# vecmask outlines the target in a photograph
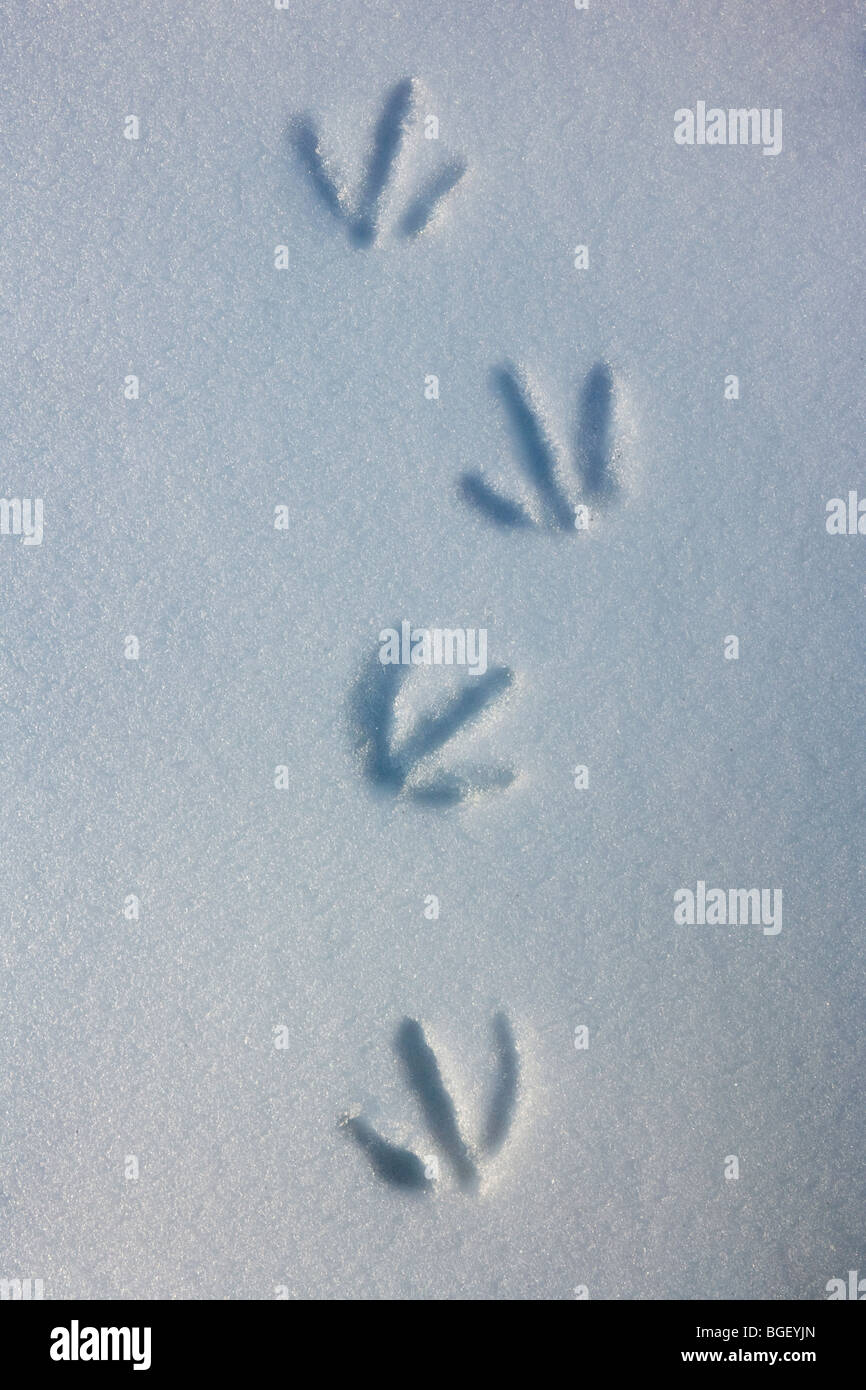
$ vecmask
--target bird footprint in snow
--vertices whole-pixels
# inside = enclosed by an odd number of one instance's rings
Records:
[[[356,739],[369,781],[396,796],[405,795],[418,802],[440,807],[457,804],[474,796],[508,787],[515,779],[515,770],[503,765],[432,771],[426,775],[420,770],[467,725],[478,719],[504,696],[514,682],[513,672],[504,666],[493,666],[480,675],[471,676],[443,704],[420,715],[401,741],[397,741],[394,730],[398,695],[410,669],[407,665],[383,664],[377,652],[353,692],[353,719]]]
[[[420,85],[414,78],[398,83],[386,98],[382,113],[376,125],[362,183],[356,198],[352,199],[345,183],[323,151],[320,134],[314,121],[309,116],[300,116],[294,121],[291,136],[296,154],[324,205],[346,228],[353,245],[369,248],[379,237],[387,209],[390,189],[395,180],[408,135],[417,123],[419,113]],[[458,157],[445,162],[410,197],[398,222],[399,231],[406,237],[416,236],[427,228],[466,172],[466,161]]]
[[[395,1051],[403,1066],[408,1084],[417,1098],[431,1136],[461,1187],[470,1191],[478,1187],[482,1158],[494,1155],[504,1144],[512,1125],[518,1097],[519,1081],[519,1059],[511,1026],[504,1013],[497,1013],[492,1020],[497,1062],[496,1079],[479,1145],[474,1148],[464,1139],[453,1100],[442,1077],[436,1056],[429,1044],[419,1021],[404,1018],[395,1037]],[[345,1116],[340,1122],[368,1157],[374,1172],[390,1185],[409,1190],[430,1191],[438,1177],[438,1160],[431,1156],[424,1158],[383,1138],[362,1116]]]
[[[573,505],[563,479],[561,451],[555,443],[544,412],[523,371],[505,363],[493,373],[493,386],[504,404],[525,475],[536,495],[535,505],[524,505],[489,485],[480,471],[463,473],[459,483],[463,499],[482,512],[487,519],[503,529],[538,527],[565,531],[586,528],[589,518],[589,503],[600,504],[612,498],[619,489],[614,470],[615,453],[613,436],[615,394],[613,373],[607,363],[599,362],[588,373],[581,393],[572,461],[584,502]]]

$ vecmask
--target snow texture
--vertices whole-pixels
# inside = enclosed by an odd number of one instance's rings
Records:
[[[866,487],[863,471],[863,134],[866,109],[862,12],[845,2],[633,0],[363,3],[253,0],[4,3],[3,170],[3,497],[44,499],[43,544],[2,535],[0,1276],[43,1278],[46,1297],[540,1299],[824,1298],[827,1280],[863,1266],[864,537],[828,534],[826,501]],[[401,624],[488,631],[487,675],[378,662],[379,631]],[[783,149],[676,144],[674,112],[697,105],[782,109]],[[784,890],[783,929],[675,923],[674,892],[697,885]]]

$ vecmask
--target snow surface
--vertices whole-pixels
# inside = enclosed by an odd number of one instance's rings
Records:
[[[2,535],[2,728],[0,1275],[43,1278],[46,1297],[225,1298],[572,1298],[823,1298],[827,1280],[863,1266],[863,538],[827,535],[825,501],[864,484],[862,167],[866,100],[861,10],[842,1],[549,3],[291,2],[6,3],[0,144],[7,178],[0,257],[5,348],[0,364],[4,496],[44,498],[44,544]],[[440,768],[509,766],[514,784],[448,809],[375,787],[360,751],[356,696],[385,626],[487,627],[490,663],[513,671],[512,687],[433,761]],[[603,361],[615,380],[618,487],[584,534],[495,527],[459,493],[465,471],[524,505],[534,502],[492,373],[508,362],[525,373],[566,465],[586,373]],[[402,1019],[420,1019],[470,1143],[479,1135],[494,1078],[491,1020],[503,1010],[520,1049],[520,1090],[512,1130],[470,1191],[444,1165],[431,1193],[403,1192],[379,1178],[339,1117],[354,1114],[425,1158],[438,1152],[393,1046]],[[438,142],[413,125],[375,245],[355,245],[292,149],[293,122],[306,113],[354,198],[386,95],[411,77],[421,114],[439,116]],[[783,109],[783,152],[675,145],[673,113],[696,103]],[[783,888],[784,928],[676,926],[672,894],[700,879],[714,886]],[[405,201],[449,159],[464,158],[467,172],[420,237],[399,233]],[[418,669],[403,688],[414,718],[430,707],[443,673]],[[723,400],[726,374],[740,376],[740,400]],[[140,921],[123,917],[127,894],[141,897]],[[739,635],[740,660],[723,659],[726,635]]]

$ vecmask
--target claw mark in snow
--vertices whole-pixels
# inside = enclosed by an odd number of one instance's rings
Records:
[[[423,781],[418,771],[463,729],[493,707],[513,685],[513,673],[506,667],[491,667],[483,675],[471,678],[438,709],[421,714],[400,743],[395,736],[395,713],[397,698],[408,673],[408,667],[382,663],[374,653],[366,672],[354,689],[352,714],[357,744],[361,752],[368,781],[396,796],[403,794],[428,805],[450,806],[481,794],[508,787],[515,780],[514,770],[504,765],[448,771],[439,769]]]
[[[485,1152],[495,1154],[502,1147],[512,1125],[518,1097],[519,1070],[517,1049],[510,1024],[504,1013],[497,1013],[492,1021],[498,1057],[497,1082],[489,1112],[482,1146]]]
[[[586,503],[576,505],[571,501],[563,477],[563,461],[547,421],[546,412],[534,394],[525,373],[507,363],[493,371],[493,386],[503,405],[525,477],[537,499],[533,509],[505,495],[489,484],[480,472],[465,472],[460,479],[461,497],[502,529],[537,527],[561,531],[585,528],[589,517]],[[598,362],[587,374],[580,397],[573,461],[574,470],[582,487],[582,497],[598,505],[614,497],[618,486],[614,467],[616,456],[614,437],[616,394],[613,373],[606,362]]]
[[[294,121],[290,133],[295,152],[325,207],[346,226],[350,240],[356,247],[369,247],[377,241],[382,230],[389,193],[396,180],[405,145],[417,119],[421,86],[416,79],[407,79],[397,84],[388,94],[375,129],[362,185],[353,204],[345,183],[323,151],[317,126],[309,116],[299,116]],[[431,175],[421,189],[411,197],[398,225],[404,237],[415,237],[429,226],[463,177],[467,168],[466,161],[459,157],[451,160]]]
[[[478,1189],[480,1158],[462,1136],[455,1104],[442,1077],[437,1059],[418,1021],[406,1017],[397,1030],[394,1049],[403,1065],[409,1087],[417,1098],[431,1136],[453,1171],[459,1186],[468,1191]],[[497,1055],[496,1083],[485,1125],[479,1153],[492,1155],[502,1147],[511,1129],[518,1097],[519,1081],[519,1057],[510,1024],[504,1013],[497,1013],[492,1021]],[[376,1175],[393,1186],[411,1190],[430,1191],[435,1181],[424,1161],[410,1150],[392,1144],[383,1138],[361,1117],[344,1116],[340,1123],[367,1155]]]

